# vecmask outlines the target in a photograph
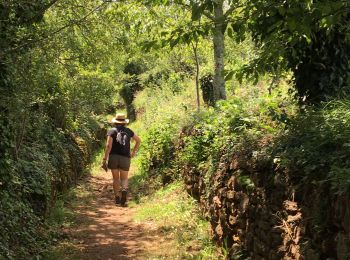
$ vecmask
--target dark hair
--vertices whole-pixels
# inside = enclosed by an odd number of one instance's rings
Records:
[[[124,126],[128,123],[113,123],[114,127],[115,126],[121,125]]]

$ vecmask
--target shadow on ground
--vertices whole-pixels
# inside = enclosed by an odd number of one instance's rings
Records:
[[[87,182],[89,191],[93,194],[90,199],[78,201],[77,206],[73,208],[76,215],[76,227],[67,230],[69,238],[74,241],[74,244],[78,244],[81,253],[78,259],[142,259],[141,257],[145,248],[152,245],[157,242],[153,236],[146,232],[144,227],[133,222],[132,217],[134,210],[133,208],[116,207],[113,202],[114,198],[111,181],[109,174],[104,174],[97,177],[93,176],[83,181]]]

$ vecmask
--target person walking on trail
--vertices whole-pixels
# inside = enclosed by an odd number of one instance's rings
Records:
[[[135,155],[140,145],[141,141],[139,137],[130,129],[126,127],[126,126],[129,121],[123,113],[117,113],[115,118],[110,122],[115,126],[107,132],[107,140],[103,159],[102,166],[106,171],[110,168],[113,176],[113,187],[115,198],[115,204],[117,205],[126,206],[128,187],[128,174],[130,166],[131,160]],[[135,141],[135,144],[132,150],[130,148],[130,143],[131,139]]]

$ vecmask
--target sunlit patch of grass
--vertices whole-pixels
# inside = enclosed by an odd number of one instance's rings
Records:
[[[220,253],[218,248],[213,244],[210,234],[210,225],[206,220],[202,218],[195,201],[184,191],[182,183],[176,182],[161,189],[152,195],[141,198],[139,205],[135,205],[136,212],[134,217],[135,221],[145,223],[149,228],[149,232],[153,235],[158,235],[165,238],[157,248],[150,248],[145,251],[145,259],[164,259],[164,257],[174,259],[224,259]]]

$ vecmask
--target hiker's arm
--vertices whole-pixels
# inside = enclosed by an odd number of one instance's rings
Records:
[[[141,140],[135,133],[133,137],[132,137],[135,142],[135,144],[132,150],[131,154],[131,158],[133,158],[138,150],[139,146],[140,146]]]
[[[106,144],[105,151],[103,159],[103,161],[106,161],[108,157],[112,147],[113,141],[112,137],[110,136],[108,136],[107,139]]]

